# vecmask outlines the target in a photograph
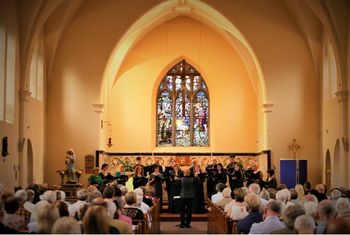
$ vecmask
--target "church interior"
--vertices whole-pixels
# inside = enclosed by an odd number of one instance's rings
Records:
[[[19,186],[24,189],[33,183],[53,187],[67,184],[60,176],[62,170],[70,170],[66,152],[74,149],[74,171],[79,170],[78,186],[87,187],[94,168],[108,163],[112,175],[117,174],[121,164],[125,168],[133,165],[139,156],[143,165],[152,165],[157,158],[164,169],[173,158],[183,170],[195,160],[203,171],[215,158],[226,168],[230,156],[234,155],[243,168],[250,168],[252,164],[259,168],[265,181],[268,169],[273,169],[278,183],[287,185],[308,182],[312,185],[323,184],[329,189],[342,187],[350,188],[349,158],[350,108],[348,99],[350,86],[350,2],[346,0],[264,0],[49,0],[0,0],[0,131],[2,155],[0,163],[0,181],[9,192]]]

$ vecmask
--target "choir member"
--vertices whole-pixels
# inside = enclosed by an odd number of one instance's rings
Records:
[[[267,181],[266,179],[264,187],[267,188],[272,188],[277,189],[277,181],[274,174],[275,173],[273,169],[269,169],[268,171],[267,169]]]
[[[103,184],[103,181],[100,175],[99,176],[99,171],[98,167],[94,167],[93,169],[93,173],[88,179],[89,185],[92,185],[96,187],[97,188],[101,188]]]
[[[190,170],[190,176],[194,177],[194,169],[197,164],[197,163],[196,159],[192,159],[189,170]]]
[[[146,176],[147,176],[147,173],[144,164],[143,166],[141,162],[141,158],[139,155],[137,158],[136,156],[135,164],[133,168],[134,168],[134,171],[136,167],[139,166],[142,168],[143,175]]]
[[[160,171],[160,167],[162,166],[156,166],[158,165],[154,166],[154,171],[150,176],[150,182],[149,180],[150,185],[154,187],[155,191],[155,196],[160,199],[159,200],[161,210],[162,210],[162,206],[163,188],[162,183],[164,180],[163,174]]]
[[[206,212],[205,208],[204,191],[203,183],[205,179],[205,174],[201,172],[200,166],[199,165],[195,165],[194,168],[194,194],[193,209],[193,213],[204,213]]]
[[[262,188],[263,184],[262,174],[258,168],[257,165],[254,165],[252,175],[252,179],[251,179],[253,183],[256,183],[260,185],[260,188]]]
[[[104,185],[109,183],[113,181],[114,179],[114,177],[108,172],[108,168],[109,168],[108,164],[104,163],[103,165],[102,163],[101,172],[100,171],[99,175],[103,181],[103,183]]]
[[[236,188],[240,188],[243,187],[244,178],[240,164],[235,164],[233,171],[230,173],[228,172],[229,181],[230,187],[232,191]]]
[[[168,200],[169,204],[170,204],[171,198],[171,182],[171,177],[173,174],[175,162],[174,158],[169,161],[169,165],[166,167],[165,168],[164,175],[163,173],[165,180],[166,184],[166,188]]]
[[[136,166],[134,170],[133,181],[133,187],[134,189],[138,188],[142,186],[144,186],[148,183],[148,179],[145,177],[144,176],[143,171],[143,167],[139,165],[137,166]]]
[[[233,173],[236,163],[235,160],[235,155],[230,155],[229,159],[230,161],[228,165],[226,167],[227,171],[229,174]]]
[[[215,191],[215,187],[217,183],[216,172],[217,174],[217,159],[215,158],[212,159],[212,164],[210,164],[206,167],[206,171],[208,175],[207,184],[207,190],[208,198],[212,198],[211,197]]]
[[[179,201],[178,199],[174,199],[174,197],[179,196],[180,196],[181,188],[181,179],[183,176],[183,172],[180,168],[178,164],[175,163],[173,169],[172,173],[170,176],[170,186],[169,184],[170,189],[169,211],[171,213],[179,213],[178,209],[179,207]]]
[[[124,166],[125,165],[121,164],[119,166],[119,171],[116,172],[116,179],[119,185],[120,184],[121,184],[125,186],[127,181],[128,181],[128,175],[126,175]]]
[[[227,180],[227,176],[225,170],[220,162],[219,164],[218,162],[217,167],[217,171],[216,176],[217,178],[217,182],[220,183],[226,184]]]
[[[155,163],[151,165],[150,164],[148,171],[150,176],[154,171],[155,169],[155,167],[159,167],[159,172],[163,173],[163,168],[160,164],[160,162],[159,158],[155,158]]]

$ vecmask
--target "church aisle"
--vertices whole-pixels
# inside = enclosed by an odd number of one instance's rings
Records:
[[[207,222],[192,222],[191,224],[191,228],[180,228],[177,226],[175,226],[179,224],[179,221],[175,222],[161,222],[160,228],[161,232],[161,234],[206,234],[207,232]]]

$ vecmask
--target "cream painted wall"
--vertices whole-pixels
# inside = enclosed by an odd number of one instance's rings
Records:
[[[114,144],[108,151],[114,152],[173,151],[183,151],[187,152],[198,151],[229,152],[256,152],[257,126],[257,98],[246,70],[240,58],[230,45],[215,32],[204,25],[200,27],[200,22],[187,17],[178,17],[156,28],[144,37],[129,53],[125,60],[111,94],[109,103],[110,109],[110,119],[112,123],[112,133]],[[169,68],[179,62],[183,57],[201,72],[209,88],[210,100],[210,148],[156,148],[155,137],[155,108],[156,94],[159,83]]]
[[[0,144],[2,144],[2,138],[6,136],[8,137],[8,150],[9,154],[4,162],[3,159],[1,156],[0,165],[0,182],[4,184],[9,190],[13,190],[15,186],[19,185],[19,154],[18,150],[19,128],[19,99],[17,93],[20,83],[20,75],[18,41],[18,17],[17,12],[16,5],[14,1],[2,1],[0,4],[0,16],[5,23],[7,28],[7,31],[13,33],[15,40],[16,47],[15,70],[15,87],[14,92],[15,101],[14,118],[14,122],[10,124],[2,121],[0,121]]]

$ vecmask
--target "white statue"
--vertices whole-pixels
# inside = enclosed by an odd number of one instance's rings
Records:
[[[73,149],[71,149],[66,152],[66,158],[65,162],[67,166],[67,171],[68,183],[74,183],[76,182],[75,175],[75,165],[76,157],[74,152]]]

